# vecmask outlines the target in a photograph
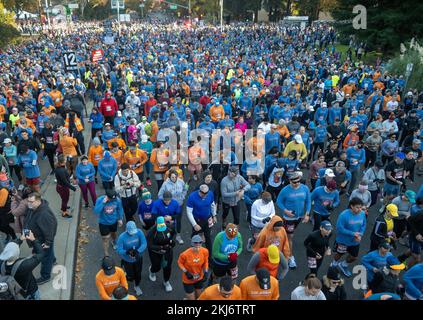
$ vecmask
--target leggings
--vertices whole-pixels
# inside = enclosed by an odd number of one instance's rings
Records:
[[[86,204],[88,204],[88,190],[91,195],[92,201],[94,205],[95,205],[97,197],[96,195],[95,188],[95,183],[92,181],[88,182],[90,183],[84,184],[79,184],[79,185],[81,189],[83,198]]]
[[[135,194],[134,196],[126,198],[121,198],[126,220],[126,222],[130,221],[134,221],[134,215],[136,212],[138,208],[137,196]]]
[[[54,162],[55,150],[53,149],[45,149],[44,152],[48,159],[51,169],[54,170],[55,168]]]
[[[159,254],[154,252],[150,250],[148,250],[151,263],[151,271],[152,273],[156,273],[162,269],[163,269],[163,274],[164,282],[170,281],[169,280],[171,275],[173,256],[173,251],[171,250],[164,254]]]
[[[15,173],[20,183],[22,181],[21,168],[17,165],[12,165],[14,166],[9,166],[10,174],[11,178],[13,174],[13,171],[15,171]]]
[[[138,256],[137,260],[134,262],[128,262],[124,260],[121,261],[121,264],[124,270],[125,270],[126,276],[128,282],[134,281],[135,282],[135,286],[139,286],[139,285],[141,281],[141,277],[143,261],[142,256]]]
[[[238,203],[236,206],[231,206],[228,204],[223,203],[223,220],[224,222],[229,214],[229,210],[231,209],[233,214],[234,222],[235,225],[239,225],[240,211],[240,207]]]

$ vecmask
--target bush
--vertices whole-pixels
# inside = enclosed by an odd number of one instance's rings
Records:
[[[0,47],[3,48],[9,45],[15,44],[19,39],[20,38],[20,34],[18,30],[12,26],[8,24],[0,22]]]
[[[423,90],[423,67],[422,58],[419,53],[415,50],[410,50],[409,48],[403,58],[399,56],[395,57],[388,65],[388,71],[393,74],[402,75],[405,77],[406,69],[408,63],[413,63],[414,66],[407,85],[408,88],[415,88],[419,90]]]

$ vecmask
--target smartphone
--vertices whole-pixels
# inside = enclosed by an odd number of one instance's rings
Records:
[[[28,229],[23,229],[23,233],[25,237],[29,237],[30,233],[30,230]]]

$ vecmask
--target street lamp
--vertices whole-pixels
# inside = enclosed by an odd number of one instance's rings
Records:
[[[223,31],[223,10],[224,0],[220,0],[220,27],[222,33]]]

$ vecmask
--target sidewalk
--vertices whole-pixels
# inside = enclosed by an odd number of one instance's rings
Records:
[[[47,177],[41,189],[43,199],[47,200],[51,209],[56,216],[58,223],[58,227],[54,245],[54,249],[57,263],[53,268],[52,277],[52,281],[40,286],[41,300],[72,300],[73,296],[75,277],[74,278],[77,252],[77,241],[78,227],[80,222],[81,202],[81,192],[79,186],[75,192],[71,191],[69,203],[70,208],[70,214],[74,216],[71,220],[62,218],[60,209],[61,201],[56,189],[55,177],[53,175]],[[84,135],[86,150],[87,153],[90,141],[90,132],[88,122],[84,118],[86,127],[84,131]],[[25,242],[21,247],[21,257],[26,257],[32,253]],[[34,272],[36,279],[39,275],[40,265]],[[87,108],[89,113],[92,108],[92,103],[88,103]]]

